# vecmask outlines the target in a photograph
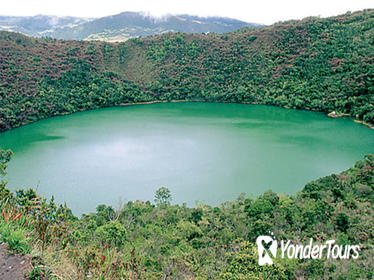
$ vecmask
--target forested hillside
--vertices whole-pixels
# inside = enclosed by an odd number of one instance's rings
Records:
[[[218,34],[194,34],[172,33],[139,39],[133,39],[123,43],[86,42],[31,38],[14,33],[0,32],[0,74],[1,80],[0,97],[0,130],[2,131],[51,116],[131,102],[158,100],[197,100],[219,102],[248,102],[328,112],[344,113],[368,122],[374,122],[374,27],[374,9],[325,19],[307,18],[301,21],[291,21],[257,29],[241,29],[234,33]]]

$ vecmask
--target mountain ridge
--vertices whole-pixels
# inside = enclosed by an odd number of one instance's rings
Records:
[[[140,37],[144,37],[163,33],[172,32],[200,33],[213,32],[220,33],[231,32],[243,27],[260,27],[260,24],[250,23],[230,18],[222,17],[202,17],[184,14],[178,15],[167,15],[159,18],[148,15],[143,12],[123,12],[118,14],[99,18],[89,18],[63,17],[39,15],[31,17],[14,17],[0,16],[0,30],[19,32],[26,35],[38,37],[50,37],[58,39],[90,40],[113,41],[125,41],[131,38]]]
[[[207,34],[169,33],[143,38],[136,38],[120,43],[91,41],[58,40],[50,38],[34,38],[15,33],[0,32],[0,132],[47,117],[128,103],[173,100],[195,100],[213,102],[228,102],[272,105],[298,109],[303,109],[347,115],[369,123],[374,123],[374,52],[373,39],[374,9],[328,18],[307,18],[303,20],[285,22],[257,29],[245,28],[234,32],[221,34],[211,33]]]

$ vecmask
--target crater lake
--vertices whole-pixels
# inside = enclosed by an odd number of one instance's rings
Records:
[[[8,189],[35,188],[38,193],[50,198],[53,194],[58,203],[66,202],[75,214],[93,211],[98,204],[117,205],[120,201],[137,200],[153,200],[155,191],[162,186],[170,189],[174,203],[193,205],[198,201],[212,205],[236,199],[242,192],[256,196],[269,189],[279,193],[294,193],[303,188],[306,183],[317,178],[342,171],[350,167],[365,154],[374,152],[374,130],[355,123],[350,119],[332,119],[321,113],[258,105],[204,103],[159,103],[148,105],[125,106],[84,112],[42,120],[32,124],[14,129],[0,134],[0,148],[13,150],[14,154],[7,170]]]

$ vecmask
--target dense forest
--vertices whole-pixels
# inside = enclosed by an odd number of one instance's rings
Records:
[[[16,33],[0,32],[0,132],[44,118],[79,111],[136,102],[160,100],[193,100],[217,102],[238,102],[266,104],[327,112],[335,111],[337,115],[345,114],[370,123],[374,123],[374,9],[330,18],[309,18],[299,21],[289,21],[257,29],[244,28],[232,33],[218,34],[194,34],[170,33],[142,39],[133,39],[123,43],[112,43],[30,38]]]
[[[41,197],[32,189],[9,192],[3,177],[12,155],[10,151],[0,150],[0,242],[6,242],[11,250],[19,254],[31,254],[34,268],[28,276],[32,279],[238,279],[374,279],[373,244],[374,238],[374,154],[368,155],[349,170],[310,182],[296,195],[277,194],[269,190],[256,198],[242,194],[235,201],[227,202],[215,207],[203,204],[192,207],[172,204],[172,192],[162,187],[156,192],[154,202],[131,201],[117,207],[99,205],[94,213],[75,217],[66,205],[58,206],[55,202]],[[177,100],[265,104],[348,115],[374,124],[374,9],[329,18],[307,18],[303,20],[283,22],[257,29],[244,28],[232,33],[220,34],[193,34],[171,33],[117,43],[32,38],[16,33],[0,32],[0,132],[49,117],[126,103]],[[361,249],[359,258],[346,260],[320,259],[283,259],[278,256],[272,266],[258,266],[258,255],[255,241],[258,235],[271,233],[279,240],[291,240],[297,243],[307,243],[312,237],[318,244],[333,238],[339,245],[358,244]]]

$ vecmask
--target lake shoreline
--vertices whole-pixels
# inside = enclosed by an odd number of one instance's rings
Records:
[[[342,118],[346,117],[350,118],[353,122],[364,125],[365,126],[371,129],[374,129],[374,124],[369,123],[362,120],[360,120],[351,116],[350,114],[344,113],[338,113],[334,111],[331,112],[326,115],[331,118]]]
[[[132,103],[122,103],[118,106],[124,106],[141,105],[153,104],[162,103],[172,103],[189,102],[195,102],[197,101],[181,100],[169,100],[171,101],[165,100],[155,100],[153,101],[138,102]]]
[[[301,110],[324,113],[327,117],[334,118],[342,118],[346,117],[350,118],[353,122],[363,125],[368,128],[370,129],[374,129],[374,124],[369,123],[362,120],[357,119],[348,114],[344,113],[337,113],[334,111],[329,113],[322,111],[318,111],[311,109],[298,109],[287,106],[279,106],[266,104],[262,104],[255,102],[228,102],[224,101],[218,102],[202,100],[155,100],[153,101],[138,102],[132,103],[122,103],[118,106],[120,107],[124,106],[145,105],[163,103],[174,103],[191,102],[214,103],[235,104],[258,105],[272,106],[279,107],[287,109]]]
[[[289,106],[282,106],[271,104],[266,104],[255,102],[239,102],[219,101],[219,102],[203,100],[189,100],[183,99],[185,100],[157,100],[149,101],[121,103],[116,105],[99,107],[97,108],[86,109],[82,109],[72,112],[64,112],[50,116],[46,117],[42,117],[36,120],[17,125],[13,127],[4,130],[0,130],[0,134],[14,129],[32,124],[39,121],[55,117],[72,115],[76,113],[102,109],[109,108],[124,107],[128,106],[141,105],[146,105],[162,103],[183,103],[183,102],[187,103],[192,102],[211,103],[234,104],[258,105],[278,107],[278,108],[291,109],[301,111],[317,112],[322,113],[326,116],[332,118],[341,118],[346,117],[351,118],[354,122],[365,126],[370,129],[374,129],[374,124],[366,122],[362,120],[355,118],[348,114],[339,114],[332,116],[328,112],[316,110],[308,107],[304,108],[293,108]]]

